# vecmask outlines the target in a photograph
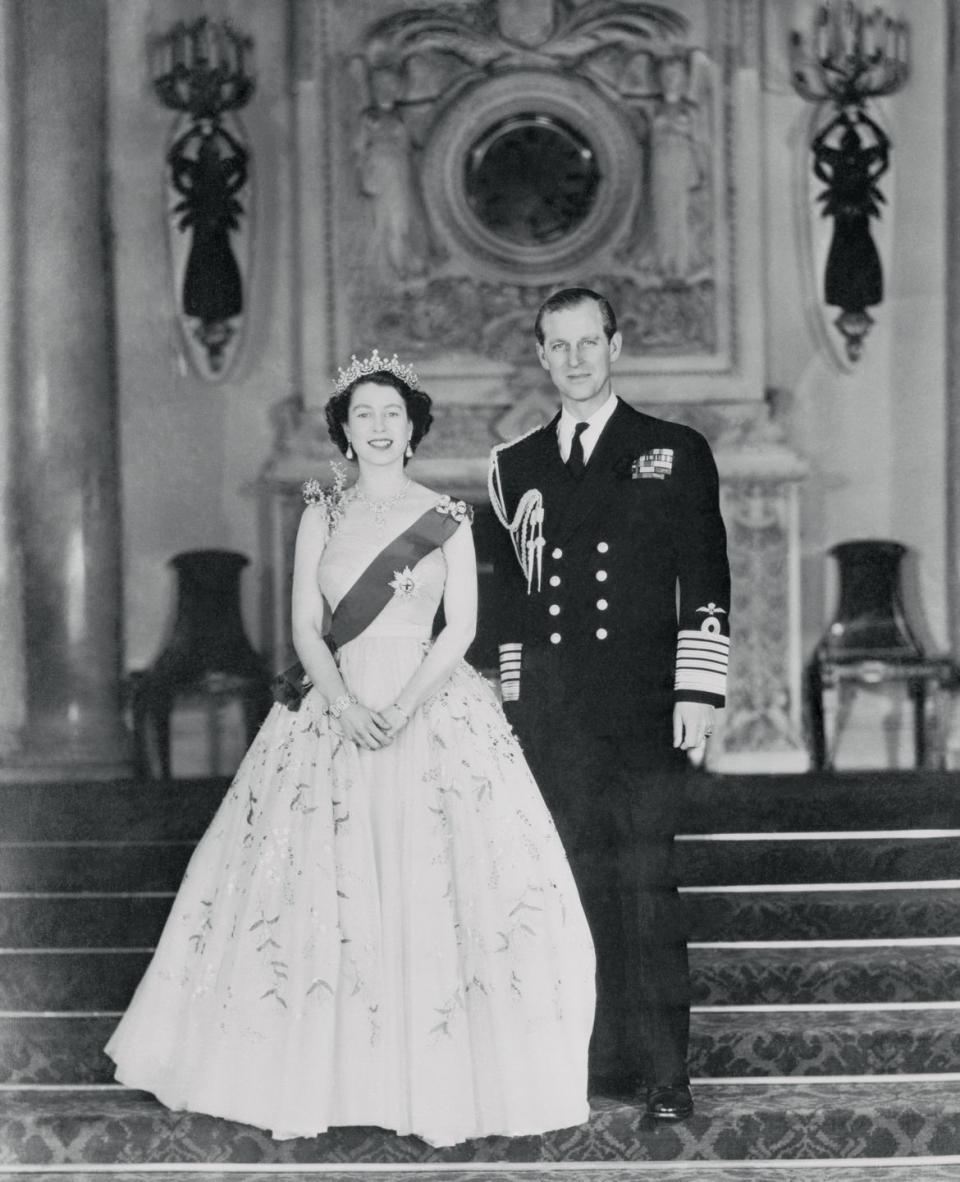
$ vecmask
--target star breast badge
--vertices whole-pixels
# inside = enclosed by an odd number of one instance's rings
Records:
[[[393,580],[387,584],[394,590],[394,595],[400,598],[411,598],[417,594],[420,584],[417,577],[408,566],[401,571],[395,571]]]

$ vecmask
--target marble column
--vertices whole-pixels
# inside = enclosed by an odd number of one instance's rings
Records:
[[[127,746],[120,708],[122,616],[117,414],[107,156],[107,5],[101,0],[15,0],[15,52],[19,67],[22,132],[19,158],[17,331],[15,335],[16,435],[14,470],[23,590],[26,663],[25,718],[18,755],[4,760],[5,777],[96,778],[125,774]]]
[[[330,35],[328,6],[311,0],[290,0],[288,11],[292,81],[292,263],[295,391],[307,406],[323,406],[329,396],[334,344],[334,283],[332,261],[332,177],[335,167],[330,123],[323,113],[330,108],[331,73],[326,67]]]
[[[14,393],[15,389],[13,345],[15,333],[15,199],[17,144],[16,86],[14,76],[15,57],[11,50],[14,39],[13,8],[8,2],[0,5],[0,670],[0,760],[17,748],[24,717],[24,637],[19,555],[15,527],[15,482],[13,470]]]
[[[960,0],[948,0],[949,41],[947,59],[946,114],[947,134],[947,297],[946,318],[947,370],[946,474],[947,482],[947,586],[950,648],[955,660],[960,661]]]

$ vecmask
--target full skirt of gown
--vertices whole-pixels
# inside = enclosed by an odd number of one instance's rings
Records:
[[[581,905],[557,832],[492,689],[462,661],[442,689],[418,708],[390,747],[366,751],[344,740],[313,689],[296,712],[274,705],[190,864],[150,966],[107,1049],[122,1083],[154,1093],[167,1107],[213,1114],[265,1128],[277,1139],[318,1134],[335,1125],[377,1125],[444,1146],[487,1134],[526,1135],[586,1121],[587,1054],[594,1008],[594,953]],[[423,628],[379,630],[376,624],[339,651],[346,686],[376,709],[394,700],[430,646]]]

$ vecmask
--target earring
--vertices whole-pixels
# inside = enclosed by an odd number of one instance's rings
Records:
[[[412,458],[413,454],[413,448],[409,440],[405,450],[405,457],[408,459]]]
[[[348,461],[353,459],[354,455],[351,443],[348,440],[345,456]]]

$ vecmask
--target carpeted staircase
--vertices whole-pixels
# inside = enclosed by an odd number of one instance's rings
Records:
[[[542,1177],[573,1179],[547,1164],[584,1162],[583,1179],[593,1179],[588,1163],[622,1163],[642,1179],[819,1179],[823,1182],[960,1178],[960,775],[945,773],[848,774],[812,777],[696,777],[676,853],[693,925],[691,954],[696,1004],[691,1051],[697,1109],[692,1120],[676,1126],[654,1124],[624,1099],[595,1096],[589,1125],[536,1138],[482,1141],[443,1151],[375,1130],[340,1130],[315,1139],[275,1143],[258,1130],[197,1115],[168,1112],[146,1095],[116,1087],[101,1049],[145,966],[192,847],[225,790],[225,782],[0,786],[0,1171],[109,1167],[137,1176],[138,1167],[163,1165],[170,1182],[184,1169],[287,1167],[286,1176],[325,1165],[513,1163]]]

